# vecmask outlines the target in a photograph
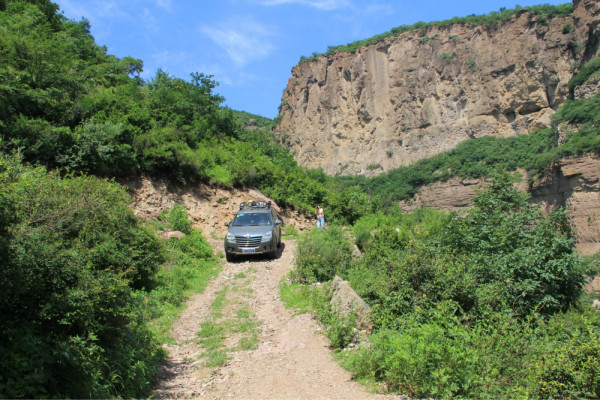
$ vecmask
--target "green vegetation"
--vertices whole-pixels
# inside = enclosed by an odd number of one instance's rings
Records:
[[[560,139],[549,129],[509,139],[483,138],[463,143],[453,151],[371,179],[356,177],[330,178],[321,171],[301,168],[270,132],[270,121],[223,108],[212,77],[193,72],[188,82],[159,70],[148,82],[140,78],[143,61],[128,57],[119,60],[93,41],[88,21],[73,22],[57,13],[57,6],[48,0],[0,0],[0,282],[5,291],[0,302],[0,398],[37,398],[144,397],[155,375],[170,328],[189,293],[202,291],[219,266],[201,232],[193,229],[183,205],[176,204],[153,222],[141,223],[129,208],[131,199],[115,179],[145,174],[184,182],[206,182],[228,187],[255,187],[281,204],[312,214],[316,203],[325,206],[330,229],[321,233],[314,232],[299,240],[294,289],[281,288],[300,308],[312,309],[327,326],[332,345],[343,349],[352,338],[355,321],[329,310],[327,284],[320,289],[303,285],[307,282],[327,281],[339,273],[373,306],[373,346],[340,355],[357,376],[384,382],[388,387],[419,397],[598,397],[598,318],[579,297],[583,272],[598,274],[597,257],[581,262],[572,250],[571,234],[563,210],[544,215],[501,178],[475,200],[475,208],[462,217],[424,210],[405,215],[391,206],[393,200],[410,198],[421,185],[455,176],[473,178],[522,167],[540,175],[557,158],[599,150],[600,97],[567,102],[556,113],[553,124],[571,129]],[[198,335],[208,367],[222,365],[230,355],[223,338],[232,332],[241,338],[234,349],[249,350],[257,344],[257,321],[241,301],[256,270],[248,269],[219,294]],[[539,22],[571,13],[571,5],[534,7],[394,29],[390,35],[420,28],[423,41],[437,40],[424,29],[451,23],[494,25],[517,12],[536,12]],[[597,59],[591,60],[570,83],[571,91],[598,73]],[[351,223],[363,258],[355,258],[347,234],[335,224]],[[164,241],[155,232],[166,228],[183,231],[186,237]],[[329,51],[350,51],[365,41]]]
[[[382,164],[376,163],[372,164],[370,164],[367,166],[367,170],[370,171],[381,169],[383,169],[383,166],[380,165]]]
[[[128,206],[130,200],[121,186],[102,179],[86,176],[62,178],[57,173],[48,173],[42,168],[24,167],[18,159],[2,157],[0,161],[0,200],[3,204],[0,216],[0,240],[2,263],[0,278],[3,294],[0,304],[1,334],[0,347],[4,356],[0,362],[0,393],[7,398],[66,397],[135,397],[148,389],[163,354],[160,344],[169,328],[168,322],[190,289],[198,290],[205,283],[216,265],[210,248],[199,232],[192,232],[184,239],[163,244],[151,230],[138,222]],[[162,322],[154,326],[153,320]]]
[[[582,67],[580,71],[569,81],[568,87],[571,94],[572,99],[575,88],[585,83],[593,76],[600,72],[600,56],[596,56]]]
[[[562,33],[564,34],[568,34],[572,32],[574,28],[572,24],[567,24],[563,26]]]
[[[547,24],[547,21],[557,17],[567,17],[572,15],[573,5],[570,3],[554,6],[546,4],[528,7],[523,7],[517,6],[513,9],[508,10],[504,8],[497,12],[492,12],[482,15],[472,15],[465,17],[455,17],[444,21],[424,22],[420,22],[410,25],[404,25],[393,28],[389,31],[381,34],[376,35],[370,38],[349,43],[345,45],[329,46],[327,51],[324,55],[331,54],[338,51],[343,52],[354,52],[358,49],[381,41],[389,37],[398,36],[404,32],[415,31],[422,32],[422,37],[418,40],[422,43],[426,43],[436,38],[436,36],[429,37],[425,34],[428,28],[434,27],[443,28],[456,24],[472,26],[473,27],[484,25],[490,27],[495,27],[509,20],[518,13],[527,12],[533,15],[537,16],[537,22],[543,25]],[[313,53],[311,57],[301,56],[300,63],[316,59],[323,54]]]
[[[274,121],[268,118],[256,115],[243,111],[235,111],[234,109],[233,114],[235,119],[248,129],[269,129],[275,125]]]
[[[573,251],[573,241],[567,216],[562,209],[545,214],[537,207],[530,207],[527,196],[515,190],[508,175],[500,175],[473,200],[474,207],[463,215],[425,209],[407,215],[398,209],[361,218],[353,227],[357,245],[363,253],[362,259],[353,259],[347,237],[331,230],[299,241],[296,258],[297,268],[292,286],[282,285],[282,297],[316,314],[329,326],[328,331],[341,362],[359,378],[384,383],[386,388],[417,398],[433,397],[502,398],[599,397],[600,387],[595,375],[600,362],[600,347],[597,340],[600,329],[600,318],[588,304],[579,302],[583,281],[581,260]],[[353,321],[322,309],[327,302],[327,282],[319,296],[311,282],[331,280],[335,273],[343,277],[372,308],[370,345],[350,350],[344,348],[352,336]],[[325,250],[337,245],[341,255],[327,258]]]
[[[195,72],[187,82],[159,70],[151,81],[141,80],[143,61],[128,57],[119,60],[93,41],[88,21],[74,22],[57,13],[58,6],[48,0],[0,0],[0,264],[0,281],[5,292],[1,304],[1,327],[0,398],[38,398],[140,397],[149,389],[163,355],[161,344],[170,341],[168,332],[189,293],[202,291],[219,266],[201,233],[193,229],[181,204],[163,212],[159,220],[146,225],[139,222],[129,208],[131,201],[124,188],[109,179],[147,174],[187,182],[208,182],[229,187],[256,186],[280,203],[311,212],[316,202],[327,206],[330,221],[356,219],[367,211],[368,199],[341,187],[320,171],[309,172],[299,166],[270,133],[268,120],[221,108],[222,98],[212,92],[218,84],[209,76]],[[167,228],[185,232],[185,238],[163,241],[155,232]],[[251,348],[257,337],[247,334],[240,348]],[[241,124],[253,124],[262,129],[246,130]],[[347,214],[346,208],[354,205],[356,211]]]
[[[454,57],[455,59],[455,54],[446,53],[442,53],[438,56],[443,60],[444,60],[448,61],[453,59]]]
[[[0,128],[1,146],[4,153],[18,152],[26,163],[36,163],[61,173],[87,174],[105,177],[124,177],[144,173],[156,176],[163,176],[183,182],[201,181],[236,187],[256,187],[278,202],[310,213],[318,202],[328,207],[330,219],[342,222],[346,219],[341,204],[347,203],[348,194],[321,172],[308,172],[297,165],[292,156],[270,133],[271,120],[220,107],[223,98],[213,93],[218,83],[201,73],[192,73],[189,81],[173,77],[160,70],[148,83],[139,78],[143,62],[129,57],[121,59],[106,54],[106,49],[95,44],[87,21],[75,22],[67,20],[55,13],[57,7],[49,1],[30,2],[15,0],[6,2],[6,7],[0,11],[0,25],[4,28],[0,40],[0,53],[3,61],[0,65]],[[242,124],[251,125],[252,130],[246,130]]]

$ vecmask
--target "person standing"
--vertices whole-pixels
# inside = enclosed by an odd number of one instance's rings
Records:
[[[327,229],[325,226],[324,216],[324,212],[323,208],[319,205],[316,206],[316,207],[317,227],[320,232],[322,228],[323,229]]]

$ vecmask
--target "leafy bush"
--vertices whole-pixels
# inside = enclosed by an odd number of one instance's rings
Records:
[[[330,228],[322,232],[314,233],[300,240],[297,245],[296,264],[298,276],[302,281],[323,282],[332,280],[336,274],[340,274],[343,270],[347,268],[351,258],[352,250],[347,238],[339,228]]]
[[[0,364],[0,373],[3,377],[0,390],[3,397],[87,397],[136,396],[148,387],[162,354],[160,347],[148,330],[143,314],[137,312],[135,290],[148,290],[156,284],[155,274],[164,257],[163,247],[151,232],[140,225],[128,207],[129,199],[124,190],[116,184],[89,177],[64,179],[39,169],[26,168],[13,161],[4,161],[4,172],[0,173],[0,198],[10,199],[15,215],[4,228],[8,256],[0,272],[0,283],[4,289],[0,305],[0,347],[4,356]]]
[[[417,398],[433,397],[438,398],[507,398],[521,397],[535,364],[532,359],[543,356],[552,343],[545,345],[536,341],[536,335],[544,333],[537,330],[532,322],[522,323],[508,315],[496,314],[487,319],[473,323],[464,318],[458,317],[457,306],[451,302],[443,302],[430,310],[418,309],[406,317],[397,329],[381,329],[370,337],[371,345],[346,354],[342,362],[358,377],[383,380],[391,390]]]
[[[558,343],[549,350],[545,357],[539,359],[530,382],[530,396],[537,398],[598,398],[600,394],[600,378],[597,373],[600,369],[600,332],[598,324],[594,325],[583,319],[585,329],[574,331],[567,340]]]
[[[585,64],[581,69],[568,83],[568,87],[572,96],[575,88],[585,83],[589,78],[600,70],[600,56],[597,56]]]
[[[183,205],[178,203],[174,203],[170,211],[163,216],[167,223],[170,228],[174,230],[182,232],[186,234],[190,234],[192,230],[192,226],[191,222],[188,217],[187,211]]]
[[[573,250],[573,241],[565,210],[554,210],[545,216],[540,208],[529,206],[526,193],[520,193],[511,185],[508,176],[498,177],[489,187],[477,194],[473,201],[475,207],[467,212],[465,217],[454,218],[445,234],[443,242],[454,254],[467,254],[480,286],[479,303],[496,309],[501,299],[517,313],[526,315],[535,310],[541,313],[548,314],[567,309],[577,301],[584,281],[581,268],[581,261]]]
[[[200,229],[193,229],[185,236],[180,239],[172,238],[170,240],[170,245],[175,248],[179,249],[187,255],[197,259],[210,259],[213,254],[212,248],[203,237]]]
[[[574,27],[573,26],[572,24],[566,24],[563,26],[562,33],[564,34],[568,34],[572,32]]]
[[[363,258],[346,270],[344,276],[372,308],[371,318],[375,332],[370,338],[371,345],[345,354],[344,363],[359,377],[383,381],[388,388],[416,397],[454,397],[487,398],[535,396],[540,397],[595,393],[591,373],[596,361],[582,364],[577,356],[572,358],[570,378],[574,382],[572,388],[563,392],[558,391],[564,376],[560,358],[571,354],[579,346],[565,332],[570,319],[559,314],[576,306],[583,280],[580,261],[573,251],[569,225],[564,212],[560,210],[545,214],[528,203],[526,196],[514,189],[508,176],[497,176],[493,183],[480,191],[474,201],[474,207],[463,215],[452,214],[443,218],[441,212],[423,210],[412,214],[375,215],[361,218],[354,227]],[[545,358],[555,348],[565,349],[553,358]],[[588,349],[592,343],[586,338],[582,346]],[[593,327],[600,325],[596,317]]]

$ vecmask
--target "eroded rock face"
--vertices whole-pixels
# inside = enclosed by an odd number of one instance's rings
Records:
[[[530,192],[532,202],[542,204],[548,209],[561,206],[567,208],[571,214],[571,222],[575,230],[577,240],[576,247],[577,251],[585,255],[595,254],[600,251],[600,157],[592,155],[561,160],[546,176],[543,180],[530,187],[527,183],[527,175],[522,170],[523,178],[519,186],[519,190],[526,190]],[[463,210],[471,206],[470,200],[475,196],[475,188],[486,183],[478,180],[464,181],[453,179],[446,182],[441,182],[428,186],[422,187],[419,192],[412,201],[400,203],[404,211],[411,211],[419,207],[428,207],[447,210],[458,211]]]
[[[337,53],[295,66],[283,96],[277,133],[291,150],[299,164],[312,168],[323,168],[327,174],[356,174],[375,175],[451,149],[465,139],[490,135],[506,137],[525,133],[548,126],[555,111],[568,97],[567,85],[579,60],[598,49],[598,1],[580,0],[574,2],[574,16],[543,21],[527,11],[519,12],[513,19],[496,27],[454,25],[443,28],[432,27],[423,32],[407,32],[351,53]],[[573,30],[563,29],[567,24],[573,25]]]
[[[142,218],[158,218],[161,212],[170,210],[175,203],[183,204],[194,227],[201,228],[205,237],[224,237],[227,231],[224,223],[232,220],[239,207],[239,203],[253,200],[270,201],[285,225],[294,226],[300,233],[310,228],[315,224],[310,219],[295,211],[279,207],[276,203],[258,191],[253,189],[245,190],[219,188],[203,184],[187,185],[177,185],[164,180],[157,180],[144,176],[134,180],[121,182],[128,187],[133,200],[134,213]]]
[[[561,160],[552,173],[544,180],[535,184],[531,189],[532,199],[537,202],[542,202],[550,207],[563,206],[569,210],[572,216],[571,224],[576,228],[576,236],[578,240],[576,246],[578,251],[583,254],[593,254],[600,251],[600,158],[593,155]]]

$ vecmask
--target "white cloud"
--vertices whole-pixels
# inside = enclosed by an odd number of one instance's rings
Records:
[[[262,0],[258,3],[265,6],[274,6],[286,4],[298,4],[315,8],[328,11],[346,8],[350,8],[352,5],[350,0]]]
[[[163,8],[168,11],[171,11],[171,7],[172,1],[170,0],[155,0],[157,5],[162,8]]]
[[[377,2],[375,2],[368,4],[365,8],[365,13],[370,14],[379,14],[392,15],[395,11],[393,6],[390,4],[381,3]]]
[[[155,31],[159,31],[160,29],[158,20],[148,8],[144,8],[140,19],[141,24],[145,29],[149,29]]]
[[[200,31],[205,34],[223,49],[238,67],[242,67],[254,61],[263,59],[270,55],[274,48],[271,42],[273,32],[268,27],[257,22],[245,19],[237,18],[222,24],[216,27],[203,26]]]

